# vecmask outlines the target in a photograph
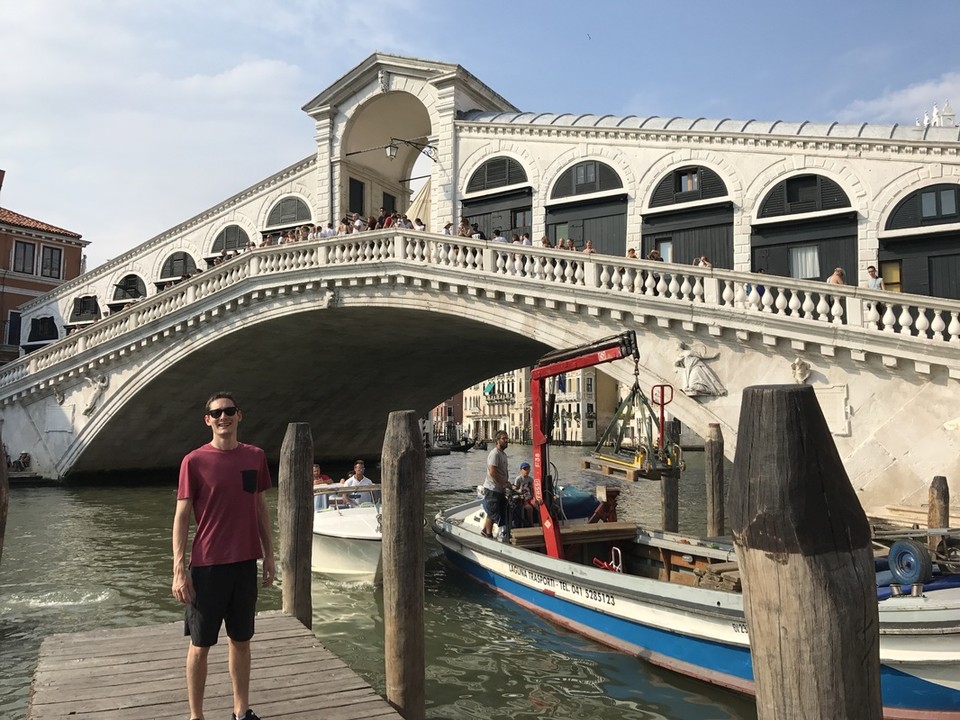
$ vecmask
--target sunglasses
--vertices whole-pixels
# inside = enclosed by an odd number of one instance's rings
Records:
[[[232,406],[224,408],[217,408],[207,411],[205,414],[215,419],[219,419],[224,414],[230,417],[235,416],[239,409],[235,406]]]

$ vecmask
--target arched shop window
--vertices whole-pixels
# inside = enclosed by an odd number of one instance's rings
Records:
[[[125,301],[134,300],[146,296],[146,288],[143,280],[137,275],[131,274],[124,277],[119,283],[115,284],[115,288],[113,296],[113,301]]]
[[[557,199],[592,193],[618,189],[623,187],[623,183],[616,171],[607,164],[592,160],[579,163],[569,168],[561,174],[553,188],[551,199]]]
[[[725,197],[728,192],[723,181],[717,173],[708,168],[697,166],[679,168],[670,173],[662,179],[653,192],[650,203],[651,208],[661,207],[680,203]]]
[[[311,222],[312,217],[310,210],[304,202],[298,198],[294,197],[288,197],[282,199],[273,207],[268,216],[267,223],[267,227],[285,226]]]
[[[520,163],[514,159],[506,157],[496,157],[485,162],[472,175],[467,185],[466,192],[471,193],[524,183],[528,180],[526,172]]]
[[[938,184],[923,188],[912,193],[899,202],[888,219],[885,229],[890,230],[960,222],[960,214],[958,214],[958,184]]]
[[[249,242],[249,238],[246,232],[238,225],[232,225],[223,229],[217,236],[214,241],[212,248],[212,253],[219,253],[225,250],[233,250],[246,248]]]
[[[759,217],[764,218],[850,207],[850,202],[846,194],[838,184],[828,178],[819,175],[807,174],[789,178],[777,184],[767,195],[761,205]]]
[[[188,253],[182,251],[178,251],[169,256],[162,266],[161,275],[158,282],[174,280],[178,280],[190,275],[196,271],[196,263],[192,256]]]

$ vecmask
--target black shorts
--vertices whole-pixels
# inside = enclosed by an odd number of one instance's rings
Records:
[[[228,637],[237,642],[248,642],[254,634],[254,622],[258,592],[258,569],[256,559],[231,564],[196,567],[190,568],[195,594],[194,601],[186,605],[184,635],[190,636],[193,646],[208,647],[217,644],[221,624],[225,623]]]

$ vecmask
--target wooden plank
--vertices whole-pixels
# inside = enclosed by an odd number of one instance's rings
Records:
[[[32,680],[29,720],[73,720],[182,719],[188,715],[184,674],[188,642],[181,622],[135,628],[123,628],[51,636],[42,642],[37,669]],[[296,619],[274,612],[257,615],[257,632],[252,642],[251,700],[257,713],[272,719],[313,720],[321,709],[324,720],[402,719],[368,684],[325,647]],[[209,717],[228,717],[232,710],[232,688],[226,660],[227,642],[224,636],[210,652],[205,711]]]
[[[564,544],[626,540],[634,540],[638,531],[635,523],[621,522],[612,523],[598,523],[580,524],[561,528],[561,539]],[[512,530],[510,540],[511,544],[520,547],[536,547],[544,545],[544,541],[541,528],[520,528]]]

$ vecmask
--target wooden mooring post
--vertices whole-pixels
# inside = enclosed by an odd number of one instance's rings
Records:
[[[950,501],[948,484],[945,476],[935,476],[929,488],[928,495],[928,529],[945,529],[949,527],[950,521]],[[943,538],[931,535],[928,539],[929,549],[936,550]]]
[[[282,611],[296,618],[307,628],[312,628],[311,560],[314,507],[311,474],[313,459],[313,443],[310,425],[304,422],[288,423],[281,449],[278,486],[279,564],[282,587]]]
[[[425,720],[424,553],[425,454],[416,411],[392,411],[388,418],[381,459],[382,510],[382,567],[384,608],[386,699],[407,720]]]
[[[707,537],[717,537],[723,535],[725,522],[724,507],[724,440],[719,423],[710,423],[708,427],[708,434],[704,444],[705,458],[705,471],[707,514]]]
[[[880,689],[879,620],[870,527],[848,478],[812,388],[806,385],[752,386],[743,390],[737,447],[730,493],[731,527],[741,573],[759,719],[832,718],[881,719],[882,709]]]

